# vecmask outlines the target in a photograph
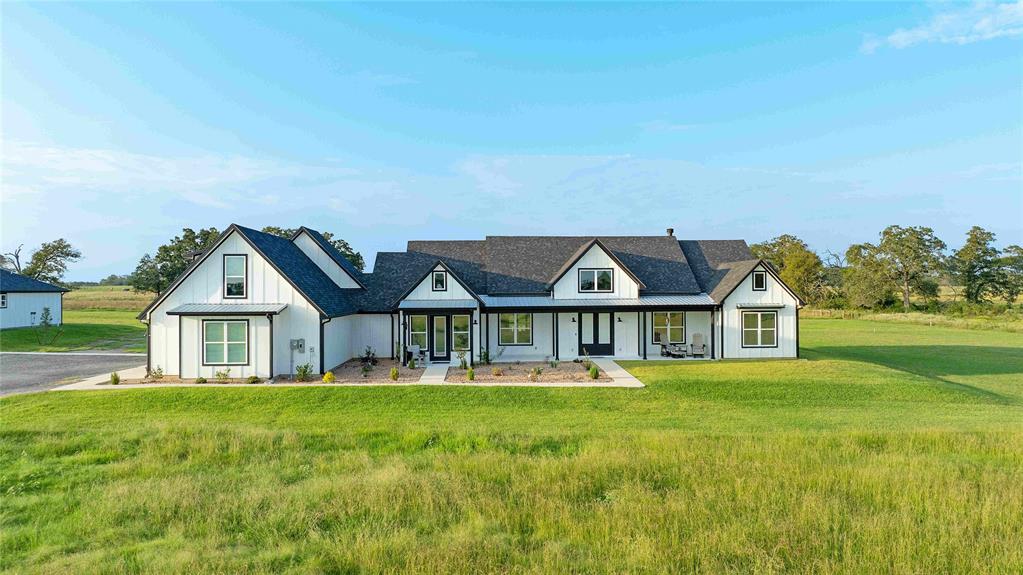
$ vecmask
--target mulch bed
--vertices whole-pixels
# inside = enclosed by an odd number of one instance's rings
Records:
[[[569,361],[559,362],[557,368],[552,368],[548,362],[537,362],[496,363],[489,365],[476,365],[474,383],[498,383],[504,381],[511,381],[520,382],[531,381],[530,375],[534,367],[538,367],[542,370],[539,376],[535,381],[540,382],[607,382],[613,380],[601,369],[599,373],[599,377],[595,380],[591,378],[588,371],[582,364]],[[454,367],[449,369],[445,381],[452,382],[468,382],[467,371]],[[498,371],[502,375],[495,375]]]

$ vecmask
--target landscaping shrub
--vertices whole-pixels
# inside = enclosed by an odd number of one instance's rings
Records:
[[[307,363],[296,367],[296,375],[295,379],[300,382],[309,381],[312,373],[312,368],[311,364]]]
[[[411,357],[409,360],[408,365],[409,369],[416,369],[416,362],[415,357]]]
[[[155,370],[151,370],[147,372],[147,378],[155,380],[163,379],[164,373],[162,367],[157,366]]]
[[[327,371],[322,378],[322,383],[335,383],[336,378],[332,371]]]
[[[589,374],[591,378],[595,380],[599,378],[599,368],[595,365],[591,365],[589,369]]]
[[[475,377],[474,367],[469,367],[467,371],[467,379],[470,381],[474,381]]]
[[[393,381],[398,381],[399,375],[399,371],[397,367],[392,367],[390,370],[390,379]]]
[[[246,383],[251,384],[256,384],[261,383],[262,379],[255,375],[251,375],[253,376],[249,376],[246,380]]]
[[[229,367],[224,369],[215,371],[214,376],[218,383],[226,383],[230,378],[230,374],[231,370]]]
[[[120,377],[118,373],[114,372],[110,374],[110,384],[113,385],[119,385],[120,381]]]
[[[538,367],[533,367],[530,372],[528,376],[527,376],[529,380],[534,382],[539,380],[542,373],[542,368]]]
[[[206,384],[208,380],[204,377],[200,377],[195,378],[195,383],[198,384]]]
[[[499,367],[493,367],[491,370],[492,375],[496,377],[499,377],[503,375],[503,369]]]

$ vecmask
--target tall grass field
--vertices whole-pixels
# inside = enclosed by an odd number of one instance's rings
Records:
[[[625,366],[648,385],[643,389],[576,389],[429,387],[359,388],[192,388],[48,393],[0,398],[0,569],[13,573],[819,573],[1021,573],[1023,560],[1023,336],[1016,333],[870,321],[802,320],[802,361],[634,362]]]

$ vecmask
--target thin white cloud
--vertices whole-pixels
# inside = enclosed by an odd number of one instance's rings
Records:
[[[883,47],[901,49],[924,43],[936,43],[962,45],[1005,37],[1014,37],[1023,35],[1023,1],[1006,3],[980,2],[935,13],[930,20],[918,26],[907,29],[900,28],[883,37],[871,36],[866,38],[861,45],[861,51],[868,54],[873,53]]]

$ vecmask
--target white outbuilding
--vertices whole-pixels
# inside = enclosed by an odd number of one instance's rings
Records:
[[[5,329],[38,325],[42,317],[45,308],[49,308],[52,324],[57,325],[62,324],[62,296],[68,289],[4,270],[0,270],[0,328]]]

